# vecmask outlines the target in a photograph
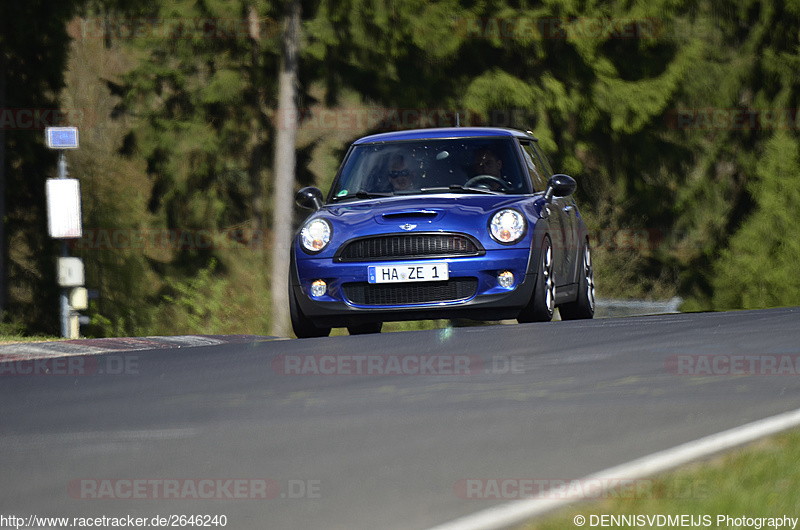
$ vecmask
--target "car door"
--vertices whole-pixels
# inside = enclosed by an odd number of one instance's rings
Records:
[[[558,228],[560,232],[560,251],[556,263],[557,285],[562,285],[573,283],[575,276],[576,257],[578,253],[577,247],[577,231],[580,224],[577,217],[577,208],[573,196],[554,197],[551,206],[553,217],[558,217]],[[554,173],[547,158],[536,141],[531,141],[530,146],[533,153],[547,179]]]
[[[580,227],[577,206],[573,196],[559,197],[554,201],[558,206],[562,221],[562,226],[564,242],[564,279],[565,283],[572,283],[576,277],[576,269],[578,262],[579,256],[581,256],[582,248],[580,244],[578,231]],[[547,168],[548,174],[552,174],[552,169],[548,159],[538,144],[534,141],[533,146],[544,167]]]
[[[569,242],[569,209],[565,210],[568,198],[554,197],[552,202],[545,207],[550,228],[550,235],[552,240],[555,278],[557,286],[570,282],[568,256],[565,250]],[[548,178],[553,174],[550,166],[546,163],[535,141],[521,138],[520,143],[527,168],[536,192],[542,192],[546,190]]]

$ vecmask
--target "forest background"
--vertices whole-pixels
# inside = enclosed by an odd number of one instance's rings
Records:
[[[70,175],[81,181],[84,236],[69,243],[69,254],[84,259],[87,286],[98,294],[86,312],[92,320],[81,332],[89,336],[256,333],[288,336],[285,307],[276,295],[286,284],[276,250],[306,213],[286,203],[299,187],[314,184],[326,191],[350,142],[369,132],[456,124],[509,126],[533,131],[557,168],[578,180],[577,198],[591,232],[599,295],[608,298],[684,299],[683,310],[724,310],[800,304],[800,155],[798,101],[800,94],[800,1],[650,1],[370,0],[257,2],[249,0],[31,0],[0,3],[0,307],[3,332],[59,334],[56,261],[61,245],[47,234],[45,179],[56,176],[56,154],[44,146],[44,126],[73,125],[80,128],[81,148],[67,153]],[[281,145],[288,145],[294,156],[281,162]]]

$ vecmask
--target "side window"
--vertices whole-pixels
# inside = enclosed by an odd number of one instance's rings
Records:
[[[532,142],[532,147],[541,163],[541,165],[544,169],[544,175],[546,181],[549,177],[553,175],[553,170],[547,158],[539,146],[537,142]]]
[[[541,161],[534,148],[531,142],[522,140],[520,142],[527,169],[528,169],[535,192],[541,192],[545,190],[547,185],[547,180],[544,176]]]

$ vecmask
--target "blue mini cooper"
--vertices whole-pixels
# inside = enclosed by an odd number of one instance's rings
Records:
[[[376,134],[354,142],[347,153],[325,201],[319,188],[301,188],[296,197],[299,206],[313,210],[293,240],[290,270],[290,311],[294,333],[301,338],[327,336],[332,327],[347,327],[351,334],[378,333],[385,321],[455,318],[486,320],[516,319],[520,322],[550,321],[557,306],[562,319],[584,319],[594,317],[595,290],[587,229],[572,197],[577,183],[567,175],[555,174],[532,134],[501,128],[436,128]]]

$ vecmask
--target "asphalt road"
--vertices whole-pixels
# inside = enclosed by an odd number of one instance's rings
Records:
[[[574,322],[481,327],[307,340],[281,340],[78,358],[68,375],[52,375],[65,365],[32,366],[7,364],[0,378],[0,514],[85,517],[113,516],[226,515],[228,529],[423,529],[505,501],[465,498],[464,484],[489,484],[493,479],[522,478],[550,481],[576,479],[677,444],[800,407],[800,377],[785,363],[800,356],[800,308],[751,312],[684,314]],[[359,368],[372,374],[348,375]]]

